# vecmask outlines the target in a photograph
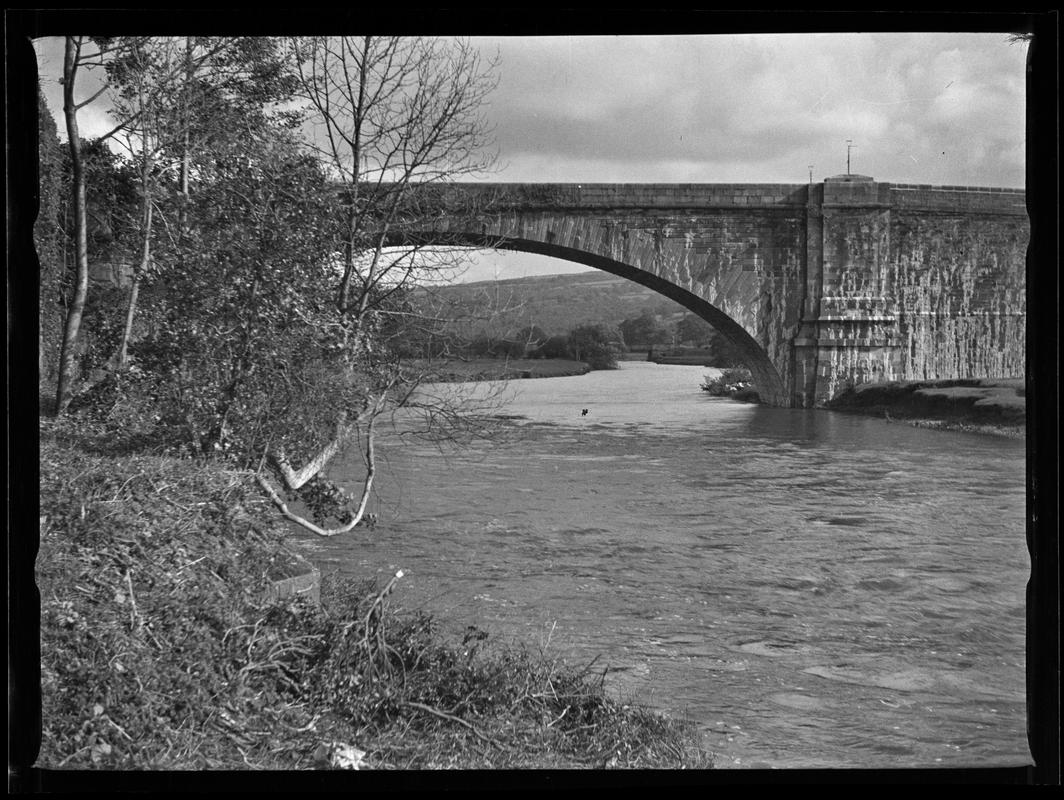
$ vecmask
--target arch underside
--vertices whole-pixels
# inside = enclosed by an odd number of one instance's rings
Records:
[[[549,242],[511,237],[449,231],[403,236],[402,244],[437,245],[467,246],[482,249],[500,249],[534,253],[586,265],[624,278],[644,286],[678,303],[711,324],[735,348],[752,374],[762,400],[770,405],[786,405],[788,396],[777,366],[771,361],[762,345],[743,327],[728,315],[705,300],[681,287],[642,269],[602,255]]]

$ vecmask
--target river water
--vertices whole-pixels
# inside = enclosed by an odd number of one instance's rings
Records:
[[[501,641],[521,640],[580,665],[591,662],[616,694],[698,723],[719,768],[930,767],[1013,766],[1030,763],[1025,730],[1025,586],[1031,567],[1025,539],[1025,450],[1023,441],[926,429],[826,411],[764,408],[709,396],[699,389],[706,368],[622,362],[620,369],[575,377],[516,381],[504,387],[512,432],[501,440],[450,451],[382,436],[376,530],[334,540],[305,540],[321,568],[357,578],[405,572],[394,593],[402,606],[425,608],[454,629],[475,625]],[[357,456],[334,472],[358,486]]]

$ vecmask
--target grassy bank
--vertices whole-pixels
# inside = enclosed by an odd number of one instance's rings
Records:
[[[446,640],[429,617],[390,608],[389,585],[323,583],[320,607],[303,599],[271,600],[270,585],[293,560],[269,506],[249,486],[247,476],[218,466],[147,453],[136,436],[122,441],[103,431],[45,421],[41,433],[41,533],[37,577],[41,600],[43,734],[38,765],[45,768],[198,770],[311,769],[710,767],[694,732],[683,725],[607,696],[597,672],[568,666],[537,650],[495,644],[490,633],[470,628],[461,640]],[[352,549],[365,534],[360,528],[351,538]]]
[[[459,382],[482,380],[508,380],[532,378],[562,377],[587,374],[591,368],[587,363],[568,359],[483,359],[452,360],[440,365],[434,365],[434,370],[440,375],[439,380]]]
[[[964,379],[863,384],[845,391],[827,406],[834,410],[864,414],[902,421],[921,427],[976,432],[1019,438],[1025,436],[1025,384],[1022,378],[1012,379]]]

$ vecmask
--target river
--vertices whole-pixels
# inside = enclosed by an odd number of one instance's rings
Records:
[[[1025,730],[1025,586],[1031,566],[1025,539],[1025,449],[1023,441],[928,429],[826,411],[764,408],[709,396],[698,388],[706,368],[622,362],[620,369],[574,377],[517,381],[504,386],[511,432],[500,440],[447,451],[382,435],[376,530],[331,540],[304,539],[320,567],[356,578],[405,570],[394,594],[405,607],[424,607],[458,631],[474,624],[502,642],[523,641],[580,665],[591,661],[614,693],[701,725],[719,768],[850,768],[1015,766],[1030,763]],[[355,466],[340,464],[333,475],[361,479]]]

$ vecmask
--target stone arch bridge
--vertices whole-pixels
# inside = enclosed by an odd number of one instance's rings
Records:
[[[1025,261],[1030,231],[1023,190],[881,183],[862,176],[845,175],[814,184],[441,184],[419,190],[417,231],[402,238],[426,244],[458,244],[529,251],[585,264],[635,281],[673,299],[713,324],[744,356],[764,400],[776,406],[821,406],[850,384],[891,380],[1023,376],[1025,365]]]

